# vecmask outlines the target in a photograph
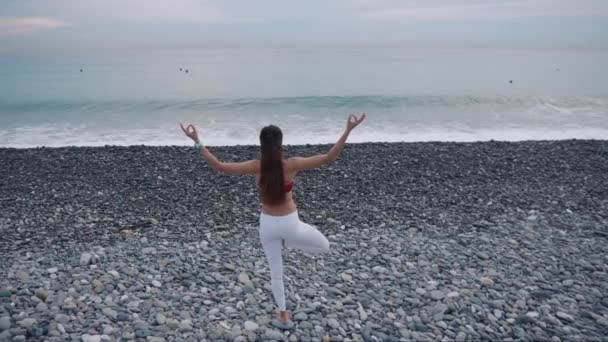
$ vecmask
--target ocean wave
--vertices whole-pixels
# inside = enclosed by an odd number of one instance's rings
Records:
[[[95,146],[116,145],[121,146],[138,145],[161,146],[177,145],[182,146],[191,145],[191,141],[176,127],[165,127],[153,129],[138,129],[91,132],[81,127],[57,126],[30,126],[11,131],[0,130],[0,147],[27,148],[44,146],[49,147],[76,146]],[[561,140],[568,139],[594,139],[605,140],[608,135],[608,129],[596,128],[570,128],[549,130],[545,129],[505,128],[466,130],[449,129],[434,127],[418,127],[400,130],[392,130],[361,127],[349,137],[349,143],[380,142],[418,142],[439,141],[462,142],[491,141]],[[245,132],[225,129],[226,130],[216,130],[204,137],[205,144],[213,146],[257,145],[257,131],[249,129]],[[332,131],[321,134],[317,131],[305,128],[296,129],[292,128],[284,130],[284,141],[285,145],[326,144],[334,143],[339,135],[340,131]]]
[[[343,128],[347,113],[368,112],[368,119],[354,137],[354,141],[455,141],[569,139],[606,139],[608,135],[608,110],[606,98],[586,97],[424,96],[384,96],[255,98],[243,99],[227,99],[112,101],[53,101],[22,103],[0,103],[0,146],[9,147],[56,146],[77,145],[178,145],[184,142],[183,134],[177,125],[179,121],[195,123],[204,134],[206,142],[213,145],[256,144],[259,129],[268,124],[277,124],[284,130],[286,144],[331,143]]]
[[[605,113],[608,109],[608,98],[598,97],[550,97],[530,96],[524,97],[494,96],[451,96],[414,95],[410,96],[310,96],[265,98],[185,99],[118,100],[54,100],[20,101],[0,100],[0,112],[4,116],[19,113],[38,112],[42,113],[55,112],[103,113],[114,112],[124,113],[141,111],[150,112],[184,111],[198,111],[253,110],[296,107],[303,108],[329,109],[354,108],[382,110],[400,108],[437,108],[491,106],[506,107],[547,106],[556,111],[575,109],[597,110]]]

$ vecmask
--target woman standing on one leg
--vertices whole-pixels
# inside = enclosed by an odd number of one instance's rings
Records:
[[[286,308],[283,278],[282,245],[314,253],[321,253],[329,251],[329,242],[325,236],[314,227],[299,220],[297,209],[292,194],[295,175],[300,171],[316,168],[335,161],[342,150],[351,131],[365,119],[365,112],[359,117],[352,115],[348,117],[346,130],[328,153],[309,157],[294,157],[284,160],[282,150],[282,131],[277,127],[272,125],[264,127],[260,132],[261,160],[253,160],[237,163],[221,162],[204,146],[200,144],[197,132],[193,125],[188,125],[186,129],[180,124],[181,128],[187,136],[194,140],[196,146],[214,169],[225,173],[242,175],[255,174],[257,178],[262,206],[260,217],[260,225],[259,236],[270,267],[272,292],[279,310],[279,320],[272,323],[278,327],[289,328],[294,324],[289,321],[289,315]]]

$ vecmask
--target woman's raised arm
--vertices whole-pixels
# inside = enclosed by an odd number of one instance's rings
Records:
[[[328,153],[309,157],[293,157],[287,160],[293,170],[298,171],[317,168],[324,164],[326,164],[334,162],[343,149],[350,132],[356,127],[365,119],[366,115],[364,112],[359,118],[353,114],[349,115],[346,129],[334,146],[332,147]]]
[[[215,157],[205,146],[200,143],[196,129],[193,125],[189,125],[185,129],[180,122],[180,126],[186,135],[191,138],[209,163],[214,170],[230,174],[243,175],[254,174],[259,173],[260,165],[258,160],[251,160],[243,162],[239,162],[235,163],[231,162],[222,162]]]

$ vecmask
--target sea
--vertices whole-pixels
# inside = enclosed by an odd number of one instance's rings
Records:
[[[203,143],[214,146],[259,144],[259,129],[272,123],[283,130],[285,144],[311,144],[335,142],[344,129],[348,115],[366,113],[367,119],[350,135],[349,142],[480,141],[496,140],[507,141],[571,139],[608,139],[608,50],[595,48],[497,48],[475,47],[415,47],[404,44],[370,46],[352,44],[314,45],[111,49],[79,54],[60,54],[56,56],[0,56],[0,147],[140,145],[188,145],[192,143],[179,128],[179,123],[195,125]]]

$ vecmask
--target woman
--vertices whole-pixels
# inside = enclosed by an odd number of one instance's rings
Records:
[[[282,150],[282,131],[277,127],[272,125],[264,127],[260,132],[261,159],[235,163],[221,162],[204,146],[200,143],[197,132],[194,126],[189,124],[186,128],[180,123],[183,132],[194,141],[196,146],[215,170],[231,174],[246,175],[256,175],[262,206],[260,217],[259,236],[271,270],[271,283],[273,296],[279,309],[279,320],[275,320],[271,323],[277,327],[287,329],[293,326],[286,308],[283,279],[282,252],[282,246],[299,249],[313,253],[329,252],[329,242],[325,236],[314,227],[299,220],[297,209],[292,194],[295,176],[299,171],[317,168],[324,164],[332,163],[340,154],[351,131],[365,119],[365,112],[359,117],[351,114],[348,118],[346,130],[328,153],[309,157],[294,157],[284,160]]]

